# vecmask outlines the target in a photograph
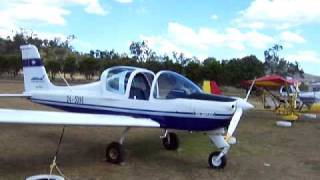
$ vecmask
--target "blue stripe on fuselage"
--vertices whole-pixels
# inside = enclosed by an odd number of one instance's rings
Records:
[[[118,110],[114,107],[110,110],[93,108],[98,106],[93,104],[91,108],[86,107],[82,107],[79,105],[72,106],[72,104],[65,104],[67,105],[60,104],[46,103],[47,100],[32,99],[34,102],[71,112],[83,113],[102,114],[126,115],[128,116],[137,117],[149,118],[159,123],[161,128],[176,129],[182,130],[199,131],[207,131],[215,129],[222,127],[226,127],[229,125],[232,115],[233,114],[229,114],[230,118],[212,118],[190,117],[191,116],[185,117],[180,117],[172,115],[159,115],[142,113],[132,112],[122,112]],[[58,103],[63,103],[65,102],[52,101]],[[124,108],[128,110],[130,108]],[[106,107],[105,105],[101,107]],[[157,112],[162,112],[161,110]]]
[[[160,111],[154,110],[140,109],[130,108],[118,107],[101,105],[87,104],[72,104],[64,102],[58,101],[49,100],[43,99],[31,98],[32,101],[36,101],[38,103],[46,104],[46,102],[63,104],[67,104],[68,106],[73,105],[82,106],[80,105],[93,107],[100,108],[110,108],[118,110],[124,110],[135,111],[139,111],[155,113],[170,113],[186,115],[195,115],[195,113],[191,112],[187,112],[169,111]],[[233,115],[231,114],[223,114],[215,113],[216,116],[223,116],[228,117]]]

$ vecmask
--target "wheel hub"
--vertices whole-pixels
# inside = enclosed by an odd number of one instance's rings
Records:
[[[217,167],[220,166],[222,162],[221,158],[219,159],[216,158],[219,156],[213,156],[212,159],[212,164]]]
[[[120,155],[119,154],[117,150],[112,148],[112,149],[109,150],[109,157],[112,159],[118,159],[116,158]]]

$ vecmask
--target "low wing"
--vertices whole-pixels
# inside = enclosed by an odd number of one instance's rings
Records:
[[[87,126],[107,126],[130,127],[160,127],[159,123],[150,119],[144,118],[135,118],[127,116],[108,115],[92,114],[77,113],[59,112],[39,111],[27,110],[1,109],[0,109],[0,123],[17,124],[29,124],[52,125],[64,125]]]
[[[31,95],[25,94],[0,94],[0,98],[13,97],[27,97],[25,98],[30,97],[31,97]]]

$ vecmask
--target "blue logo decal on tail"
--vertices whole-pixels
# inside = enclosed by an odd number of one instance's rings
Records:
[[[45,76],[44,74],[42,77],[32,77],[31,80],[33,82],[42,82],[44,80]]]

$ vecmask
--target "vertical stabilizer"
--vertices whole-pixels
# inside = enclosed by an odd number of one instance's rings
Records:
[[[22,45],[20,47],[22,55],[23,72],[24,76],[24,84],[25,92],[28,92],[36,90],[47,90],[52,86],[45,70],[42,59],[41,60],[40,55],[36,46],[32,45]]]

